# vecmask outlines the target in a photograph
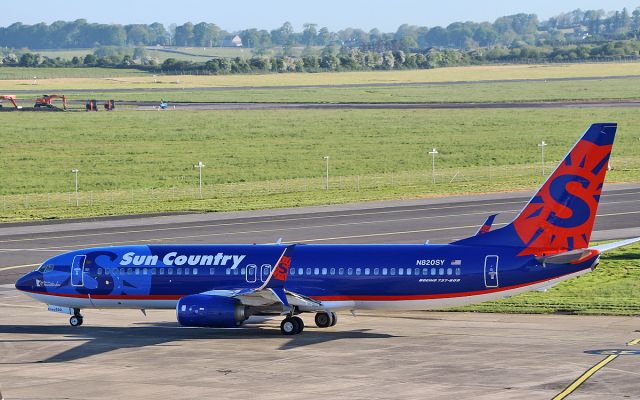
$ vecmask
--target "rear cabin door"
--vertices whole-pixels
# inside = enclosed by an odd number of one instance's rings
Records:
[[[84,286],[84,267],[86,256],[84,255],[78,255],[73,258],[71,269],[71,282],[72,286]]]
[[[499,258],[497,255],[489,255],[485,257],[484,274],[485,286],[488,288],[494,288],[499,286],[498,266]]]

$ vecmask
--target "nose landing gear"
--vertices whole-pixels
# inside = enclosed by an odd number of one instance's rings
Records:
[[[74,309],[74,315],[70,317],[69,321],[70,325],[74,327],[81,326],[83,323],[83,317],[80,313],[80,309]]]

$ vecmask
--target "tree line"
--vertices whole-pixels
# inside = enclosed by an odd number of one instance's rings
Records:
[[[626,8],[620,11],[608,12],[601,10],[576,10],[541,21],[535,14],[518,14],[500,17],[493,22],[455,22],[445,27],[433,27],[402,25],[394,32],[384,33],[377,29],[367,30],[348,28],[334,32],[312,23],[304,24],[302,31],[296,32],[291,23],[286,22],[279,28],[271,30],[247,29],[229,33],[213,23],[203,22],[195,24],[188,22],[178,26],[173,24],[166,28],[162,23],[122,25],[90,23],[83,19],[69,22],[59,21],[49,24],[26,25],[18,22],[6,27],[0,27],[0,47],[19,49],[58,49],[93,48],[103,46],[171,46],[214,47],[221,46],[225,37],[235,33],[241,37],[244,46],[260,50],[275,47],[326,46],[333,45],[350,47],[380,52],[389,51],[416,51],[432,47],[466,49],[499,46],[530,45],[558,45],[603,40],[637,38],[640,31],[640,7],[630,13]]]
[[[622,40],[591,44],[552,46],[534,46],[524,44],[510,47],[500,46],[470,50],[435,48],[417,52],[407,52],[400,50],[379,52],[344,46],[339,48],[332,46],[325,47],[320,54],[308,54],[296,57],[288,56],[256,56],[249,58],[213,58],[205,62],[184,61],[170,58],[161,63],[141,63],[135,59],[137,53],[121,47],[105,48],[82,57],[75,57],[71,60],[45,57],[36,53],[10,54],[0,58],[0,65],[9,66],[38,67],[86,67],[135,68],[153,73],[222,74],[302,72],[355,71],[380,70],[426,69],[450,66],[459,66],[492,63],[535,62],[567,62],[597,60],[626,57],[637,59],[640,52],[640,40]],[[136,57],[142,56],[140,51]]]

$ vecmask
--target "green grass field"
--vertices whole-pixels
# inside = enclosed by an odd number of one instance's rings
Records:
[[[640,115],[636,109],[597,109],[566,109],[481,110],[295,110],[191,112],[121,111],[110,113],[1,113],[0,120],[4,128],[0,134],[0,179],[4,182],[0,190],[4,202],[1,220],[165,211],[250,209],[448,194],[533,188],[540,182],[538,144],[543,139],[551,145],[545,150],[549,166],[562,157],[590,122],[608,120],[619,121],[620,127],[608,181],[640,182],[640,143],[635,126],[640,126]],[[68,208],[66,195],[51,207],[48,200],[22,200],[25,194],[67,193],[72,187],[71,168],[80,168],[84,206],[91,202],[91,207]],[[198,200],[192,195],[177,195],[170,190],[193,190],[198,178],[192,166],[200,160],[207,164],[204,175],[205,199]],[[426,152],[433,147],[439,148],[438,169],[448,174],[440,178],[440,184],[429,187],[429,163]],[[331,156],[331,175],[342,180],[332,182],[330,193],[323,191],[320,179],[324,173],[323,155]],[[132,189],[137,197],[145,201],[128,201]],[[358,175],[363,179],[361,190],[355,190]],[[382,176],[380,184],[370,183],[376,176]],[[463,174],[449,183],[453,175],[459,171]],[[139,192],[151,190],[156,191],[142,196]],[[89,193],[96,200],[87,200]]]
[[[615,250],[602,256],[601,262],[595,271],[577,278],[564,282],[550,289],[546,292],[530,292],[506,299],[460,308],[459,311],[470,311],[512,313],[559,313],[582,314],[633,315],[640,315],[640,245],[635,245]]]

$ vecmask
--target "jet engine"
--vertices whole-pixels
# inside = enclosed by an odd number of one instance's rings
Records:
[[[245,307],[237,299],[221,296],[198,294],[185,296],[178,301],[176,309],[177,319],[181,326],[200,327],[209,327],[228,328],[240,326],[248,317]]]

